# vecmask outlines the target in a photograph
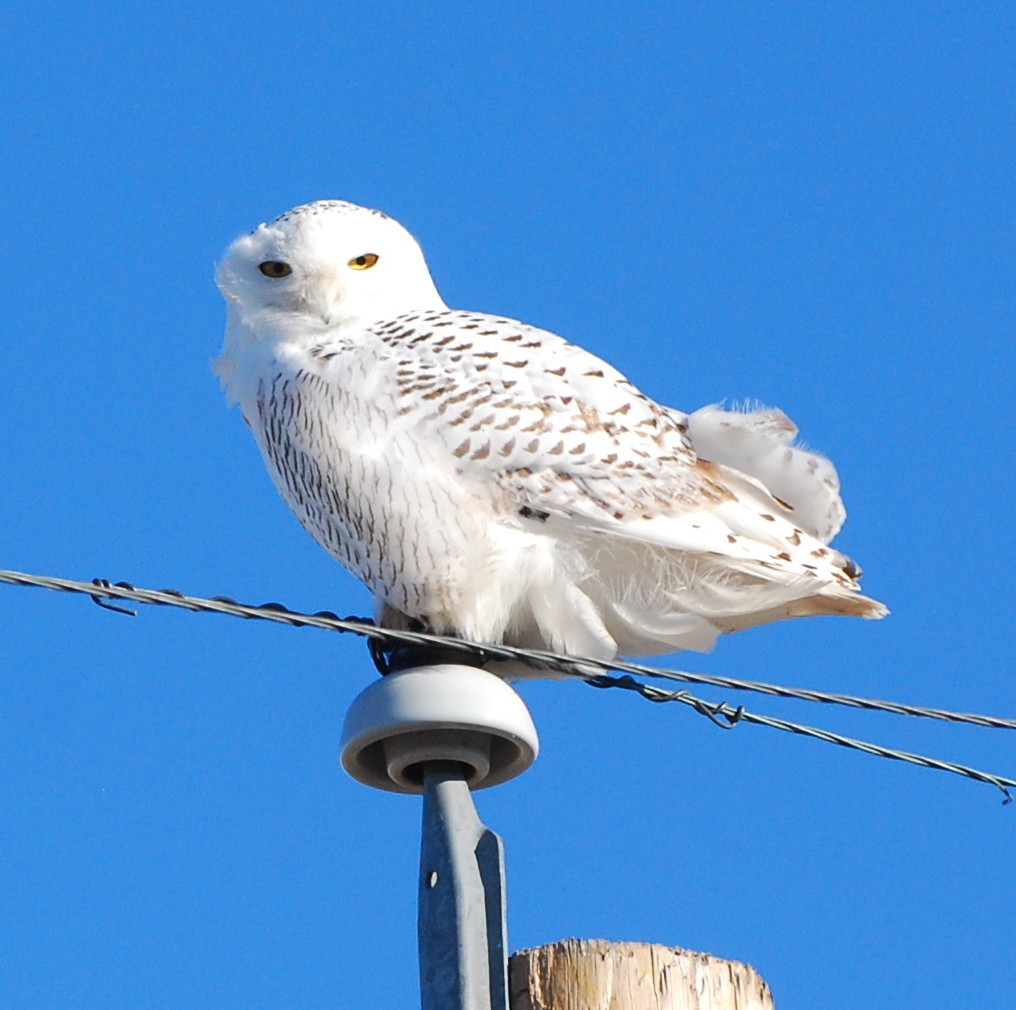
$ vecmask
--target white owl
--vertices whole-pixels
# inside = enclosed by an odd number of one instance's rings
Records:
[[[790,617],[830,614],[882,617],[887,609],[859,593],[857,565],[827,545],[844,520],[837,475],[829,461],[792,445],[797,429],[780,411],[731,412],[712,405],[687,415],[652,401],[608,364],[560,337],[507,318],[447,308],[436,289],[418,243],[399,223],[377,211],[338,201],[321,201],[294,209],[235,241],[218,267],[218,283],[228,303],[227,335],[216,366],[231,403],[238,403],[280,492],[308,532],[374,592],[379,622],[389,627],[415,627],[483,642],[542,648],[604,659],[710,648],[719,634]]]

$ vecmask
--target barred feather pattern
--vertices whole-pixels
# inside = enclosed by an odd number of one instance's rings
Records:
[[[717,635],[784,618],[824,614],[880,617],[886,608],[859,593],[859,568],[828,544],[844,517],[836,471],[828,461],[793,444],[797,429],[779,410],[731,411],[711,406],[687,415],[652,401],[610,365],[561,337],[508,318],[446,308],[436,291],[416,241],[390,217],[330,200],[298,209],[236,241],[219,269],[219,282],[230,306],[226,341],[216,369],[254,434],[275,483],[306,531],[372,590],[380,617],[392,627],[415,625],[472,639],[610,658],[712,647]],[[262,276],[262,263],[282,263],[293,271],[280,279]],[[377,262],[368,269],[356,269],[356,258],[370,252]]]

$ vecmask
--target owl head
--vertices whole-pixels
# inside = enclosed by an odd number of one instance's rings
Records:
[[[382,213],[342,201],[324,200],[298,207],[238,238],[230,247],[217,269],[217,284],[233,310],[255,337],[269,338],[290,331],[318,333],[339,327],[363,325],[416,309],[443,307],[418,242],[402,225]]]

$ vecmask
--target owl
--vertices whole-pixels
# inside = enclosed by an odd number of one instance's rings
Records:
[[[721,634],[792,617],[833,614],[880,618],[887,608],[859,592],[860,567],[828,544],[845,520],[836,471],[826,459],[795,445],[796,427],[779,409],[729,410],[710,405],[688,414],[654,401],[603,360],[558,336],[510,318],[445,306],[415,238],[390,216],[346,202],[327,200],[300,206],[234,241],[219,265],[216,279],[229,307],[224,345],[215,365],[230,402],[238,405],[280,493],[311,537],[371,589],[381,625],[602,659],[710,649]]]

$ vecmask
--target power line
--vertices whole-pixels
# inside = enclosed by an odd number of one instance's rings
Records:
[[[648,666],[619,660],[605,661],[500,645],[479,644],[456,638],[411,631],[380,628],[364,618],[340,617],[327,610],[311,614],[292,610],[279,603],[268,603],[256,606],[240,603],[227,596],[197,597],[171,589],[157,590],[138,588],[126,582],[112,583],[101,578],[86,582],[0,569],[0,582],[83,594],[109,609],[124,611],[105,602],[109,598],[124,599],[147,604],[177,607],[193,611],[219,613],[245,618],[356,634],[392,644],[441,646],[491,660],[522,662],[534,668],[542,668],[584,678],[600,673],[616,671],[695,684],[760,693],[777,697],[831,704],[991,728],[1016,729],[1016,718],[968,713],[802,688],[794,688],[751,680]]]
[[[87,582],[0,569],[0,582],[87,595],[101,606],[134,616],[134,611],[108,602],[110,598],[269,621],[299,627],[312,627],[364,636],[382,644],[438,647],[486,661],[512,661],[578,678],[595,687],[628,689],[653,702],[675,701],[688,705],[725,729],[744,721],[817,739],[884,758],[898,760],[959,775],[996,786],[1011,800],[1007,787],[1016,787],[1016,781],[969,767],[885,747],[805,725],[748,712],[744,708],[705,701],[685,691],[671,691],[641,683],[629,674],[760,693],[773,696],[992,728],[1016,729],[1016,719],[948,710],[777,685],[749,680],[653,667],[616,660],[611,662],[501,645],[479,644],[460,639],[418,632],[380,628],[365,619],[339,617],[328,610],[310,614],[292,610],[277,602],[256,606],[240,603],[227,596],[195,597],[172,589],[154,590],[135,587],[129,583],[97,579]],[[630,676],[608,677],[608,671],[624,672]]]
[[[1005,804],[1013,801],[1007,787],[1016,787],[1016,780],[978,770],[971,767],[895,749],[809,726],[749,712],[741,706],[736,708],[724,703],[714,703],[698,698],[686,691],[672,691],[641,683],[628,676],[617,678],[601,676],[587,679],[591,686],[606,688],[619,688],[633,691],[652,702],[679,702],[690,706],[722,728],[730,729],[742,722],[751,723],[792,733],[884,758],[951,773],[996,786],[1003,794]]]
[[[759,693],[777,697],[815,702],[963,724],[968,724],[988,728],[1016,729],[1016,718],[1011,718],[955,711],[878,699],[873,699],[839,693],[825,692],[803,688],[790,688],[779,685],[720,676],[685,672],[617,661],[611,664],[611,669],[651,677]]]

